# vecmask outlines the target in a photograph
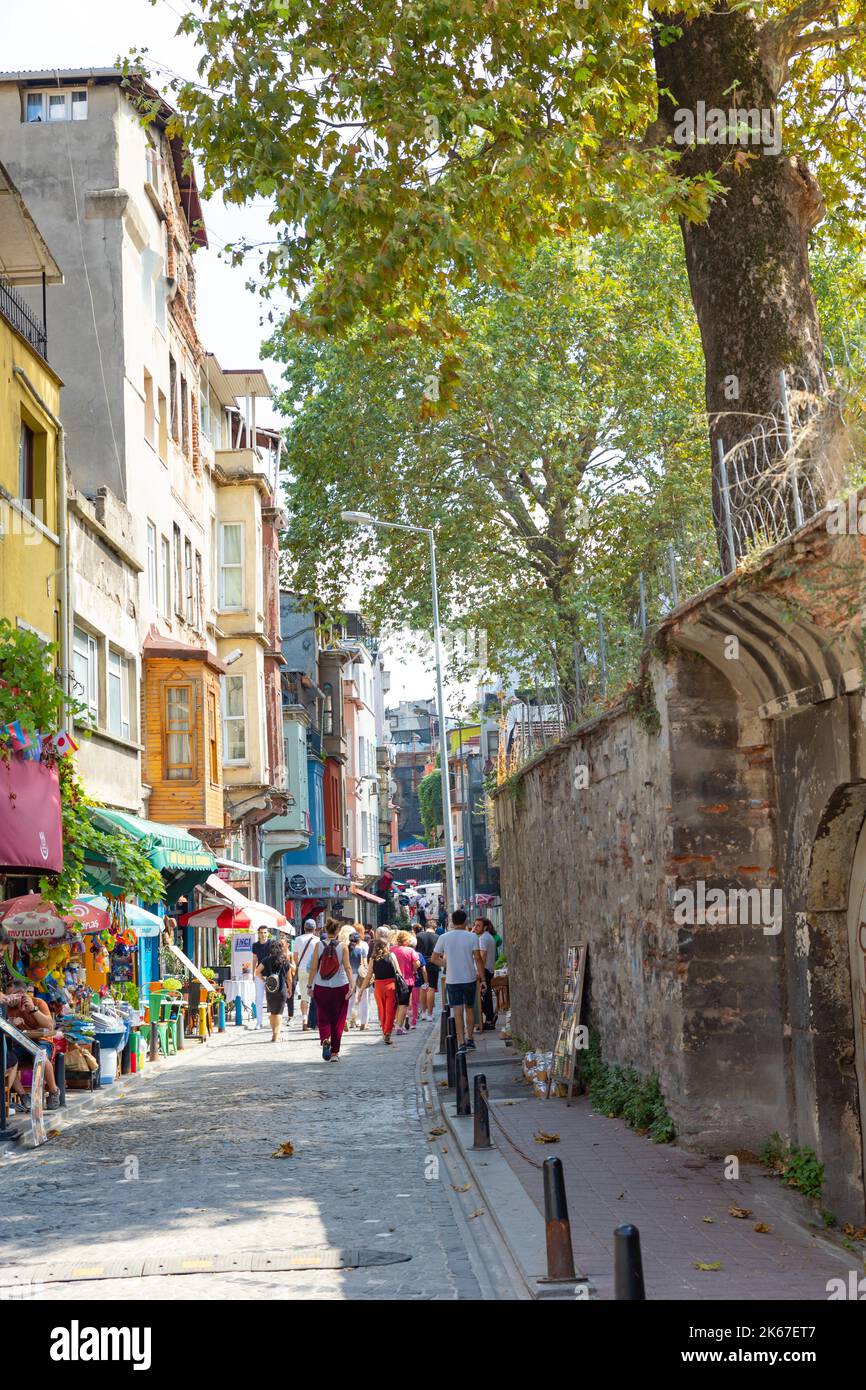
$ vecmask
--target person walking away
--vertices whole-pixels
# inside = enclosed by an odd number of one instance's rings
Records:
[[[416,936],[416,948],[424,962],[425,982],[420,995],[421,1021],[432,1021],[434,1016],[435,1002],[439,976],[439,967],[433,963],[432,957],[437,947],[438,938],[436,933],[429,925]]]
[[[256,1030],[264,1029],[265,999],[265,988],[264,977],[259,970],[269,952],[270,946],[269,930],[265,927],[259,927],[256,941],[252,945],[252,951],[254,958],[254,975],[256,1018]]]
[[[478,947],[481,953],[486,987],[482,994],[482,1009],[485,1029],[495,1029],[496,1018],[493,982],[497,950],[492,921],[479,916],[475,921],[474,928],[477,938]]]
[[[428,900],[425,893],[423,891],[419,893],[417,901],[417,915],[419,925],[422,929],[426,927],[427,922]]]
[[[447,913],[445,905],[444,896],[440,896],[438,901],[437,926],[439,935],[443,934],[447,929]]]
[[[302,969],[304,973],[303,980],[305,981],[312,957],[311,952],[318,938],[315,920],[307,917],[303,924],[303,933],[294,939],[292,949],[296,972],[296,983],[300,989],[300,1005],[302,1017],[302,1030],[307,1031],[310,1025],[308,1019],[309,998],[306,983],[302,983]]]
[[[358,932],[351,932],[349,939],[349,958],[356,985],[350,999],[347,1027],[355,1027],[356,1020],[360,1032],[368,1027],[369,995],[360,991],[360,980],[366,975],[369,952],[367,942],[361,938]]]
[[[372,980],[379,1019],[385,1044],[391,1045],[396,1009],[396,978],[400,967],[391,952],[387,941],[378,936],[372,949],[368,967],[363,981],[360,986],[361,997],[364,996]]]
[[[418,962],[412,984],[411,999],[411,1027],[416,1029],[419,1019],[419,1012],[422,993],[426,988],[426,962],[424,956],[418,951],[417,942],[417,934],[412,934],[410,940],[409,945],[416,954]]]
[[[284,939],[280,938],[271,942],[269,951],[257,968],[257,972],[264,982],[266,1003],[270,1021],[272,1037],[271,1042],[276,1044],[279,1040],[283,1016],[294,978],[294,963],[289,949]]]
[[[420,964],[420,959],[416,951],[412,948],[411,943],[414,938],[412,933],[405,931],[398,931],[391,949],[394,956],[410,990],[414,987],[415,976]],[[396,1015],[395,1032],[398,1036],[409,1031],[405,1023],[408,1008],[408,1004],[402,1005],[398,1003]]]
[[[318,942],[314,945],[309,975],[312,994],[316,1005],[318,1024],[323,1060],[339,1060],[341,1040],[345,1025],[350,993],[354,985],[348,943],[340,943],[339,936],[343,923],[330,917],[326,922],[324,942]]]
[[[477,985],[484,987],[483,963],[475,934],[467,929],[467,913],[459,908],[452,913],[452,928],[438,938],[437,949],[433,956],[433,963],[446,968],[446,1000],[456,1026],[458,1053],[474,1049],[474,1005]]]

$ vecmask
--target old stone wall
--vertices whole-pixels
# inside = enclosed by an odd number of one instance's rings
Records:
[[[534,1045],[551,1048],[555,1038],[566,946],[585,941],[589,947],[588,1023],[599,1031],[604,1059],[657,1073],[681,1140],[718,1155],[759,1147],[773,1132],[814,1150],[825,1167],[824,1203],[839,1216],[863,1223],[863,1114],[866,1103],[866,734],[861,609],[866,573],[860,538],[830,536],[818,521],[770,555],[754,573],[733,576],[669,617],[647,647],[641,684],[629,699],[533,761],[495,795],[514,1033]]]

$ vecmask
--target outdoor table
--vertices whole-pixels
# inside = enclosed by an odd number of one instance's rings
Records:
[[[239,996],[245,1008],[251,1009],[255,1002],[255,990],[253,978],[250,976],[226,980],[223,985],[227,1006]]]

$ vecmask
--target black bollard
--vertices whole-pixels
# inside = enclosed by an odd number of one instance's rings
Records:
[[[93,1074],[94,1079],[93,1084],[93,1089],[98,1089],[102,1087],[101,1070],[101,1046],[95,1037],[90,1043],[90,1049],[96,1063],[96,1068]]]
[[[560,1158],[549,1158],[543,1162],[543,1174],[547,1259],[547,1281],[574,1281],[576,1278],[562,1164]]]
[[[61,1108],[66,1107],[66,1087],[65,1064],[65,1053],[59,1053],[55,1060],[54,1065],[56,1084],[59,1092],[60,1104]]]
[[[158,1060],[159,1050],[159,1039],[158,1026],[156,1021],[151,1021],[150,1028],[149,1060],[152,1062]]]
[[[466,1057],[466,1052],[461,1052],[456,1055],[456,1098],[457,1102],[456,1111],[457,1116],[468,1116],[472,1113],[471,1108],[470,1093]]]
[[[447,1049],[446,1047],[450,1014],[447,1008],[443,1008],[440,1018],[440,1035],[439,1040],[438,1055],[446,1055]]]
[[[644,1301],[646,1297],[644,1283],[639,1231],[634,1225],[628,1224],[617,1228],[614,1232],[615,1247],[614,1298],[618,1301]]]
[[[122,1077],[131,1073],[131,1050],[130,1039],[128,1038],[121,1052],[121,1062],[120,1069]]]
[[[489,1111],[486,1096],[486,1077],[482,1074],[475,1074],[474,1079],[474,1109],[473,1148],[491,1148]]]
[[[446,1053],[447,1075],[448,1088],[453,1089],[456,1084],[456,1051],[457,1045],[456,1038],[456,1034],[449,1030],[446,1042]]]

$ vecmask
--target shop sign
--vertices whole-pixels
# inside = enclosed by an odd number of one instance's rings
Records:
[[[4,937],[10,940],[57,940],[65,937],[67,933],[66,923],[60,919],[45,922],[22,922],[18,924],[8,924],[0,928]]]

